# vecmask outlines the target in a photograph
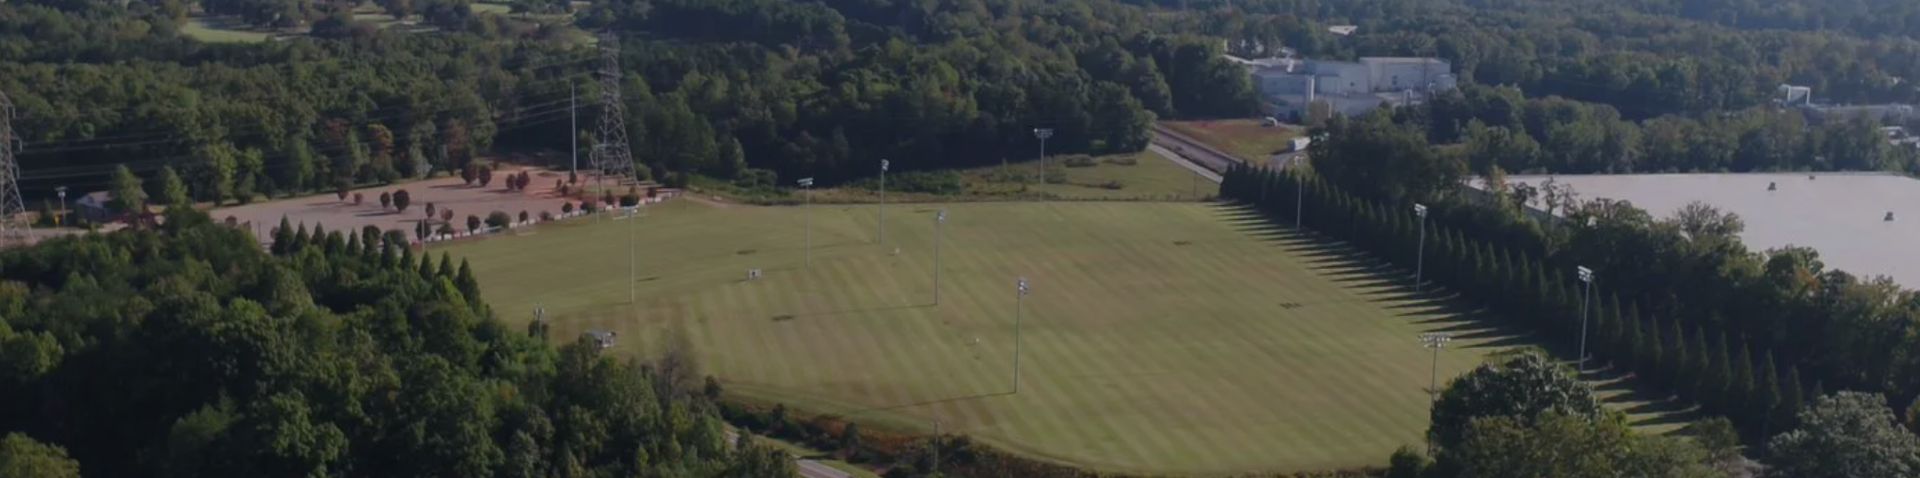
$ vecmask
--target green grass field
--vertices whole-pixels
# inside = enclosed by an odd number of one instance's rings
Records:
[[[1064,173],[1065,183],[1047,183],[1040,180],[1041,169],[1038,161],[1028,161],[958,170],[964,189],[959,198],[891,191],[888,200],[898,202],[936,202],[969,199],[1010,200],[1020,198],[1048,197],[1069,200],[1129,200],[1188,201],[1214,196],[1217,192],[1217,185],[1166,159],[1149,152],[1096,156],[1094,165],[1082,167],[1063,167],[1056,162],[1054,168]],[[822,188],[814,191],[816,202],[873,202],[878,198],[875,190],[858,188]]]
[[[189,18],[188,22],[180,27],[180,32],[197,40],[210,43],[229,42],[259,42],[266,41],[272,38],[272,33],[242,29],[246,27],[236,19],[201,16],[194,16]]]
[[[1229,119],[1224,120],[1190,121],[1168,121],[1160,123],[1173,130],[1238,157],[1244,161],[1262,161],[1276,153],[1282,152],[1289,147],[1288,142],[1299,134],[1296,130],[1277,126],[1263,126],[1260,119]]]
[[[931,205],[891,205],[887,245],[874,245],[875,209],[870,206],[814,206],[812,267],[803,257],[805,213],[798,207],[717,207],[683,200],[656,207],[637,220],[587,220],[544,226],[520,235],[444,247],[471,261],[498,316],[524,323],[537,303],[547,309],[554,337],[570,338],[590,329],[619,331],[618,352],[642,354],[672,329],[687,336],[706,371],[724,379],[731,392],[896,428],[924,431],[936,417],[950,430],[1034,456],[1108,471],[1190,474],[1306,470],[1379,465],[1399,445],[1419,445],[1426,421],[1429,354],[1415,339],[1418,333],[1448,329],[1461,337],[1438,357],[1442,381],[1481,362],[1484,355],[1525,341],[1459,317],[1457,307],[1410,293],[1397,273],[1388,275],[1333,247],[1274,230],[1227,207],[1203,203],[984,203],[951,205],[945,237],[943,302],[932,306],[933,210]],[[1030,277],[1034,292],[1024,302],[1021,389],[1012,394],[1015,277]],[[636,305],[629,305],[628,235],[637,253]],[[743,280],[749,267],[767,271],[759,281]]]

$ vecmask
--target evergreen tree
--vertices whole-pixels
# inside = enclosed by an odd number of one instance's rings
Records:
[[[1779,406],[1773,410],[1771,423],[1774,429],[1788,429],[1795,424],[1794,418],[1805,402],[1804,396],[1806,390],[1800,377],[1797,367],[1789,366],[1786,377],[1781,387],[1781,398]]]
[[[431,254],[422,254],[418,267],[418,274],[425,279],[430,279],[435,277],[436,271],[435,262]]]
[[[1757,393],[1756,400],[1749,402],[1749,408],[1746,412],[1748,417],[1748,423],[1761,423],[1761,436],[1770,436],[1772,421],[1776,409],[1781,406],[1783,399],[1781,387],[1781,379],[1772,351],[1764,352],[1763,367],[1757,376],[1760,381],[1754,386]]]
[[[1730,415],[1732,401],[1726,401],[1726,397],[1741,393],[1734,386],[1734,356],[1726,341],[1726,332],[1720,332],[1713,342],[1713,353],[1707,356],[1704,364],[1707,369],[1701,381],[1701,391],[1697,400],[1701,403],[1707,403],[1722,415]]]
[[[1682,384],[1691,385],[1692,400],[1714,410],[1719,410],[1718,397],[1722,396],[1729,375],[1728,356],[1724,334],[1720,335],[1718,340],[1710,344],[1706,338],[1707,334],[1702,327],[1696,325],[1693,329],[1690,351],[1692,352],[1692,379]]]
[[[1738,355],[1733,358],[1730,380],[1727,387],[1727,391],[1722,395],[1722,404],[1726,409],[1725,414],[1732,416],[1742,416],[1740,406],[1750,400],[1758,400],[1763,398],[1764,391],[1756,390],[1756,380],[1751,353],[1748,345],[1743,342],[1739,347]],[[1745,424],[1754,422],[1742,420]]]
[[[311,241],[309,233],[304,222],[299,225],[289,248],[289,253],[297,253],[305,248]]]
[[[348,234],[344,250],[344,254],[351,256],[356,255],[361,255],[363,250],[359,235]]]
[[[455,271],[453,267],[453,262],[449,254],[444,252],[440,259],[438,268],[436,274],[437,277],[449,279],[455,278]]]
[[[293,243],[293,233],[291,224],[288,218],[283,215],[282,219],[273,234],[273,240],[270,246],[270,252],[274,255],[278,256],[287,254]]]
[[[1666,359],[1661,368],[1668,371],[1667,381],[1670,387],[1680,390],[1685,389],[1687,385],[1693,383],[1698,378],[1692,373],[1695,356],[1704,352],[1696,350],[1689,350],[1684,330],[1678,319],[1670,321],[1671,325],[1667,335],[1668,344],[1665,355]]]
[[[415,259],[412,248],[403,244],[398,247],[400,253],[400,257],[396,268],[402,270],[407,270],[415,268]]]
[[[1638,371],[1643,372],[1656,383],[1661,384],[1671,383],[1672,369],[1668,367],[1672,359],[1667,352],[1666,346],[1667,342],[1663,338],[1661,329],[1657,318],[1649,318],[1645,324],[1646,336],[1642,342],[1642,346],[1639,353],[1641,362]]]
[[[1606,362],[1615,363],[1625,363],[1621,358],[1626,354],[1620,353],[1623,349],[1625,329],[1624,319],[1621,313],[1622,307],[1618,294],[1609,294],[1605,314],[1601,315],[1602,319],[1599,329],[1601,337],[1600,346],[1594,348],[1603,351],[1607,356]]]
[[[1616,363],[1636,372],[1645,370],[1645,360],[1646,336],[1641,323],[1641,319],[1636,315],[1630,313],[1623,317],[1624,323],[1623,339],[1617,350],[1620,358],[1616,359]]]
[[[479,292],[479,285],[476,278],[473,273],[469,264],[464,258],[462,260],[455,276],[454,283],[464,297],[470,297],[477,307],[480,303],[477,299],[480,297]]]
[[[192,203],[190,193],[184,181],[171,166],[164,166],[161,171],[162,197],[167,203],[167,207],[190,207]]]
[[[345,238],[341,233],[334,231],[326,234],[327,240],[325,246],[325,250],[329,256],[338,257],[345,248]]]

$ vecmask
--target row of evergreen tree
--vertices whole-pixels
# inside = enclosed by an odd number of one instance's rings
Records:
[[[1770,351],[1760,351],[1758,360],[1749,344],[1695,326],[1689,329],[1679,321],[1642,314],[1637,304],[1601,290],[1583,291],[1572,270],[1551,270],[1535,252],[1497,247],[1435,217],[1427,219],[1425,249],[1422,255],[1422,222],[1410,205],[1390,205],[1356,196],[1300,168],[1285,172],[1239,165],[1224,174],[1220,197],[1245,203],[1270,219],[1288,224],[1296,222],[1358,247],[1395,264],[1412,269],[1424,254],[1424,278],[1487,306],[1510,323],[1540,331],[1551,340],[1574,345],[1580,339],[1583,305],[1587,306],[1589,366],[1615,366],[1700,405],[1704,411],[1727,416],[1749,436],[1759,437],[1788,428],[1808,395],[1819,396],[1821,383],[1806,389],[1796,368],[1778,366]]]

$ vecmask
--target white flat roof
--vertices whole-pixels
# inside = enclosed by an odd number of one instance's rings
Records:
[[[1746,225],[1742,239],[1752,253],[1789,245],[1815,248],[1828,269],[1837,268],[1861,277],[1886,275],[1908,288],[1920,288],[1920,180],[1897,175],[1866,173],[1754,173],[1750,174],[1687,174],[1510,176],[1509,182],[1538,186],[1550,176],[1558,183],[1570,185],[1581,201],[1597,198],[1625,200],[1659,218],[1667,218],[1685,205],[1698,200],[1739,216]],[[1893,222],[1883,220],[1888,211],[1896,215]],[[1768,192],[1769,183],[1778,187]]]

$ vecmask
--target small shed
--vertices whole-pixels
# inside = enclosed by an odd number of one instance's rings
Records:
[[[593,330],[585,333],[584,336],[594,341],[600,349],[604,350],[612,347],[616,344],[617,332],[602,330]]]
[[[73,201],[74,212],[89,222],[100,223],[109,221],[119,215],[110,205],[114,197],[110,191],[94,191],[81,196]]]

